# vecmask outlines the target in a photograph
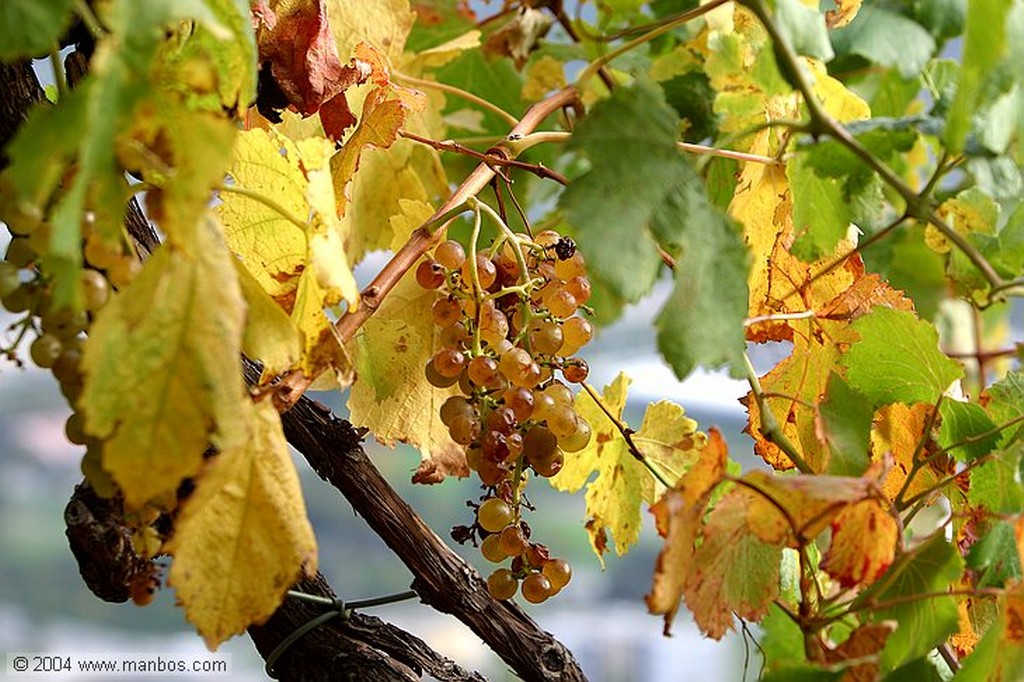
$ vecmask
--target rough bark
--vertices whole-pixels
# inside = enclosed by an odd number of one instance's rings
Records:
[[[5,151],[7,145],[13,138],[26,117],[32,105],[44,98],[44,93],[35,76],[30,60],[21,60],[14,62],[0,62],[0,169],[5,168],[10,163]]]

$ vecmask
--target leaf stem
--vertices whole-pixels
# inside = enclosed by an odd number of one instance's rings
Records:
[[[519,119],[508,112],[489,101],[474,94],[450,84],[418,78],[402,73],[392,72],[392,76],[397,82],[416,87],[436,90],[452,94],[489,111],[499,116],[511,126],[519,125]]]
[[[473,157],[496,166],[505,166],[517,168],[530,172],[543,179],[552,179],[564,186],[568,184],[568,179],[556,172],[540,164],[532,164],[487,153],[477,151],[452,140],[433,140],[401,129],[398,134],[402,137],[424,144],[440,151],[450,151]]]
[[[611,409],[604,401],[603,396],[598,392],[587,382],[583,382],[581,385],[613,424],[622,436],[632,456],[638,461],[645,466],[655,479],[668,489],[672,489],[674,484],[669,481],[663,472],[652,463],[637,446],[632,438],[633,430],[617,415]]]
[[[305,231],[308,226],[307,222],[300,219],[277,202],[261,193],[239,185],[228,185],[222,184],[214,188],[218,191],[236,194],[251,199],[260,203],[277,213],[283,218],[290,222],[301,230]]]
[[[106,32],[86,0],[74,0],[74,7],[80,18],[94,38],[98,39],[103,37]]]
[[[794,464],[801,473],[810,474],[816,473],[799,453],[783,432],[775,416],[767,402],[767,396],[761,386],[757,373],[752,364],[747,353],[743,355],[748,382],[757,403],[760,415],[760,424],[759,431],[768,441],[776,445]]]
[[[60,57],[60,52],[59,45],[54,45],[49,54],[49,59],[53,72],[59,100],[64,98],[66,94],[68,86],[64,67]]]

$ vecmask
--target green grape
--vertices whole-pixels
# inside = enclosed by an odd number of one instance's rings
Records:
[[[524,598],[531,603],[538,604],[547,600],[551,595],[552,591],[552,587],[548,578],[541,573],[534,573],[527,576],[523,581],[521,587],[521,591]]]
[[[531,459],[529,463],[538,476],[549,478],[555,475],[560,471],[564,464],[564,456],[560,450],[556,450],[554,454],[544,460]]]
[[[65,424],[65,434],[69,442],[78,445],[86,445],[89,439],[84,429],[84,416],[79,412],[74,412],[67,420]]]
[[[548,385],[543,391],[544,394],[550,396],[556,405],[569,406],[573,406],[574,398],[572,391],[566,386],[560,382],[556,381]]]
[[[571,453],[580,451],[589,444],[592,434],[592,430],[590,424],[583,418],[577,415],[576,428],[573,432],[563,437],[559,437],[558,442],[560,448],[565,452]]]
[[[113,286],[119,290],[124,288],[132,282],[142,269],[142,262],[137,258],[130,255],[123,256],[108,269],[107,274],[108,278]]]
[[[564,286],[565,290],[572,294],[578,304],[583,305],[591,298],[592,289],[589,281],[585,276],[580,275],[567,279]]]
[[[549,430],[559,439],[563,438],[575,432],[578,427],[577,417],[575,412],[572,407],[565,405],[556,405],[548,415],[546,420]]]
[[[0,296],[0,304],[11,313],[19,313],[27,311],[33,306],[37,292],[36,287],[27,283],[23,283],[22,285],[5,295]]]
[[[534,398],[534,406],[532,418],[537,421],[543,421],[547,419],[549,414],[556,404],[553,398],[549,395],[541,391],[534,391],[532,394]]]
[[[0,261],[0,297],[8,296],[21,286],[19,272],[19,268],[13,264],[6,261]]]
[[[417,283],[424,289],[430,290],[439,288],[445,281],[445,274],[443,266],[435,260],[428,259],[421,262],[418,266],[415,273]]]
[[[592,324],[584,318],[575,316],[565,321],[562,327],[563,337],[563,343],[558,353],[563,356],[570,356],[576,353],[592,339],[594,333]]]
[[[511,381],[523,371],[532,361],[531,357],[527,351],[521,348],[513,348],[499,357],[499,368],[502,374]]]
[[[11,240],[6,253],[5,260],[20,268],[26,267],[32,264],[38,257],[36,252],[30,245],[28,237],[17,237]]]
[[[41,316],[41,325],[44,332],[51,333],[62,339],[74,338],[88,326],[89,320],[87,312],[83,310],[73,310],[69,308],[63,308],[55,311],[51,306],[44,310]]]
[[[477,521],[481,528],[490,533],[499,533],[512,523],[514,516],[513,508],[506,502],[500,498],[492,497],[484,501],[477,510]]]
[[[493,262],[483,254],[477,254],[476,259],[476,263],[477,275],[481,289],[486,290],[490,289],[495,282],[497,277],[497,272]],[[472,277],[470,270],[469,260],[462,265],[460,271],[462,279],[468,289],[471,287]]]
[[[450,270],[456,270],[462,267],[466,260],[466,254],[464,248],[459,242],[452,240],[447,240],[436,247],[433,258],[446,268]]]
[[[474,471],[479,471],[481,462],[483,458],[483,454],[479,447],[469,446],[466,449],[466,461],[469,468]]]
[[[550,559],[543,563],[542,570],[543,575],[548,579],[554,591],[559,591],[570,582],[572,575],[572,571],[568,562],[563,559]]]
[[[32,343],[30,349],[30,355],[34,363],[41,368],[51,368],[57,360],[63,349],[62,341],[55,335],[48,333],[44,333],[35,339]]]
[[[86,240],[83,254],[86,262],[94,268],[104,270],[108,270],[114,267],[122,258],[122,253],[119,246],[111,246],[100,237],[99,234],[94,232]]]
[[[106,278],[100,272],[90,269],[86,269],[81,272],[80,280],[84,294],[85,304],[85,309],[91,312],[95,312],[104,306],[109,299],[110,293],[110,286]]]
[[[442,405],[439,411],[440,418],[445,425],[449,425],[452,419],[457,416],[476,417],[471,403],[464,396],[450,396]]]
[[[573,294],[563,288],[560,287],[555,289],[543,299],[545,305],[554,316],[561,318],[565,318],[574,314],[578,307],[578,303]]]
[[[531,324],[529,335],[531,347],[535,354],[551,355],[557,352],[563,344],[563,332],[560,323],[547,320],[538,320]]]
[[[554,266],[556,276],[560,279],[565,280],[569,280],[575,277],[581,277],[585,276],[586,270],[585,260],[582,254],[577,250],[570,258],[563,260],[558,260]]]
[[[499,568],[490,574],[487,580],[488,593],[496,600],[506,600],[512,598],[515,594],[518,588],[518,581],[510,570],[506,568]]]
[[[495,533],[487,536],[480,545],[480,550],[485,559],[493,563],[500,563],[506,560],[508,557],[500,547],[500,534]]]

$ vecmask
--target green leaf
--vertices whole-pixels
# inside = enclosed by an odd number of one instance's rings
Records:
[[[966,20],[968,0],[917,0],[913,5],[914,16],[916,21],[926,28],[939,40],[956,36],[962,33]]]
[[[799,54],[817,58],[826,62],[832,59],[834,55],[826,27],[823,15],[798,0],[775,0],[775,20],[780,33],[790,46]]]
[[[1019,580],[1022,576],[1020,555],[1018,550],[1014,524],[999,519],[972,547],[966,558],[966,567],[978,573],[977,587],[1003,587],[1008,580]]]
[[[835,372],[829,375],[826,391],[826,398],[819,405],[822,432],[830,450],[827,473],[842,476],[861,476],[871,463],[868,451],[873,414],[872,406],[865,396],[854,390]]]
[[[1024,489],[1021,484],[1022,474],[1021,470],[1023,445],[1019,442],[996,453],[996,455],[971,471],[971,485],[968,495],[968,502],[973,506],[985,508],[994,513],[1017,513],[1024,505]]]
[[[460,56],[437,71],[436,76],[439,81],[463,89],[496,105],[514,116],[520,116],[525,108],[520,96],[522,85],[522,77],[508,58],[490,59],[485,57],[482,49],[464,51]],[[475,133],[507,135],[510,125],[503,118],[489,111],[483,110],[482,128]],[[467,108],[466,102],[456,97],[448,97],[445,115]],[[474,111],[481,111],[476,107],[469,107]]]
[[[692,210],[685,224],[687,242],[674,273],[675,288],[656,320],[658,349],[681,380],[698,365],[711,368],[729,365],[737,372],[742,366],[742,357],[745,347],[742,322],[748,310],[747,279],[750,259],[749,253],[733,223],[706,204],[702,210]]]
[[[131,285],[114,298],[96,315],[82,361],[86,384],[78,405],[86,416],[86,432],[103,440],[102,464],[122,488],[128,506],[137,506],[162,496],[173,496],[183,478],[195,475],[203,463],[203,453],[211,443],[233,443],[240,426],[235,418],[240,401],[248,400],[239,369],[245,307],[230,255],[213,220],[207,220],[197,232],[194,255],[164,246],[157,250]]]
[[[691,71],[659,83],[664,90],[667,103],[676,111],[686,126],[683,135],[684,141],[697,142],[716,135],[717,130],[715,114],[713,108],[715,94],[705,74],[697,71]]]
[[[864,121],[850,123],[845,126],[871,154],[887,162],[897,153],[909,151],[914,145],[919,134],[933,134],[940,129],[941,121],[927,116],[909,116],[894,119],[886,118],[874,118]],[[834,140],[814,144],[808,153],[807,163],[818,173],[826,176],[837,177],[865,172],[863,162],[848,149]]]
[[[996,445],[999,439],[999,433],[991,433],[983,438],[978,438],[983,434],[991,432],[996,426],[979,405],[972,403],[965,403],[953,400],[946,400],[940,407],[942,420],[938,442],[945,448],[970,438],[970,441],[951,449],[948,453],[960,461],[969,461],[988,454]]]
[[[804,646],[804,637],[799,625],[778,606],[773,603],[760,625],[763,636],[760,641],[766,672],[784,671],[791,666],[802,664],[806,665],[806,656]]]
[[[826,254],[831,254],[840,240],[846,236],[852,217],[849,203],[844,195],[843,184],[837,178],[818,175],[807,161],[807,155],[797,153],[788,160],[786,170],[792,192],[794,229],[796,240],[791,250],[794,255],[806,261],[810,262]]]
[[[875,610],[875,620],[892,619],[898,623],[898,628],[890,636],[881,655],[883,669],[892,668],[924,655],[956,631],[958,626],[957,607],[953,596],[931,596],[901,603],[890,608]],[[878,584],[884,587],[879,591],[867,590],[860,598],[873,597],[878,603],[929,593],[945,592],[960,577],[962,562],[956,549],[946,541],[942,533],[937,533],[916,549],[901,555]]]
[[[989,402],[987,406],[989,413],[996,425],[1003,425],[1024,415],[1024,373],[1018,371],[1009,373],[988,389]],[[1001,448],[1013,443],[1021,442],[1024,431],[1024,425],[1018,424],[1001,432],[999,441]]]
[[[592,170],[575,179],[561,196],[560,205],[567,219],[575,228],[591,268],[620,295],[632,303],[651,290],[662,263],[657,247],[677,244],[683,227],[664,206],[670,200],[681,209],[700,184],[696,174],[675,148],[678,119],[654,87],[643,83],[630,88],[618,88],[610,99],[600,101],[574,131],[568,148],[584,152],[592,164]]]
[[[42,56],[58,47],[58,42],[71,23],[73,0],[4,0],[0,5],[0,60],[13,60],[19,58]]]
[[[907,663],[894,670],[883,678],[885,682],[942,682],[943,678],[929,657],[922,656]]]
[[[896,68],[904,78],[910,78],[918,75],[932,56],[936,48],[935,40],[929,32],[912,20],[887,8],[871,4],[865,4],[850,24],[832,32],[832,44],[837,54],[857,54],[879,65]]]
[[[929,323],[917,319],[914,313],[879,307],[854,322],[850,327],[861,336],[842,357],[841,362],[847,369],[847,378],[851,386],[866,395],[876,406],[897,402],[909,403],[933,402],[956,380],[963,376],[963,366],[944,355],[939,349],[937,332]]]
[[[971,125],[971,117],[979,103],[979,94],[986,78],[993,71],[1004,55],[1007,43],[1006,18],[1012,4],[1006,0],[971,0],[968,5],[962,64],[957,92],[948,116],[945,137],[948,152],[954,154],[962,151]]]

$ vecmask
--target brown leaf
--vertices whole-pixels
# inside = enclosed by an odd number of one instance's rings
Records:
[[[521,69],[541,38],[545,35],[553,23],[553,19],[543,10],[523,4],[515,15],[488,38],[483,47],[486,54],[492,56],[507,56],[513,59],[517,68]]]
[[[863,624],[853,631],[845,641],[834,649],[825,651],[825,662],[831,664],[840,663],[857,659],[869,659],[845,670],[841,680],[845,682],[873,682],[878,679],[880,671],[878,656],[890,636],[897,626],[897,621],[887,620],[879,622]]]

